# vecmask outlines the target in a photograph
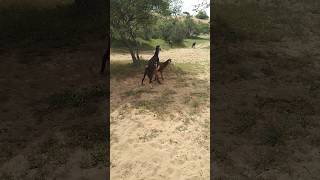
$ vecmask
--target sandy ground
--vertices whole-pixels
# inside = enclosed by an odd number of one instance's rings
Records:
[[[147,85],[141,87],[140,83],[143,72],[134,76],[119,80],[115,78],[111,78],[111,180],[119,180],[123,179],[128,180],[180,180],[195,179],[193,180],[209,179],[210,173],[210,135],[209,72],[209,67],[203,69],[197,74],[185,74],[178,80],[176,75],[169,69],[163,73],[165,79],[163,84],[154,84],[153,88]],[[160,62],[170,58],[176,63],[192,63],[205,65],[209,65],[210,54],[208,44],[199,46],[195,49],[188,48],[180,49],[173,49],[160,52]],[[113,52],[111,54],[111,64],[130,60],[130,56]],[[144,52],[142,55],[146,60],[153,55],[152,52]]]
[[[239,42],[226,42],[216,33],[215,42],[217,46],[213,52],[215,59],[215,87],[214,91],[215,105],[213,136],[213,143],[211,155],[214,159],[212,163],[214,179],[225,180],[234,179],[247,180],[315,180],[320,178],[319,133],[320,125],[319,121],[320,115],[319,86],[320,34],[314,29],[319,29],[319,4],[314,1],[299,1],[293,2],[283,1],[283,6],[292,9],[297,18],[293,20],[291,16],[287,17],[290,11],[281,8],[282,16],[288,18],[276,25],[284,32],[288,32],[284,37],[277,41],[272,40],[261,42],[257,39],[251,39]],[[290,22],[295,24],[293,31],[301,27],[302,36],[290,34],[285,24]]]
[[[105,155],[105,142],[106,107],[106,97],[97,97],[88,99],[87,103],[79,106],[71,106],[66,102],[62,103],[63,108],[51,108],[48,98],[68,90],[75,92],[83,87],[91,89],[105,84],[105,76],[100,76],[99,70],[104,42],[96,42],[75,48],[33,48],[1,49],[0,57],[2,64],[0,68],[1,101],[0,108],[0,179],[4,180],[65,179],[75,180],[84,179],[102,179],[106,178]]]

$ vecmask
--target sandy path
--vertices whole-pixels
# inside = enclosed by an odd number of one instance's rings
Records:
[[[111,179],[116,180],[124,179],[129,180],[156,180],[160,179],[171,180],[180,180],[192,179],[196,180],[209,179],[210,157],[210,134],[209,120],[210,115],[209,100],[209,69],[205,69],[202,73],[197,76],[188,75],[183,78],[188,80],[183,86],[179,86],[176,78],[173,74],[168,72],[164,84],[160,85],[155,84],[153,90],[148,86],[140,86],[138,82],[140,81],[140,74],[122,81],[111,79]],[[161,61],[170,57],[174,62],[185,63],[204,63],[209,64],[209,49],[177,49],[161,52],[160,57]],[[117,53],[111,53],[111,62],[129,60],[130,56]],[[150,109],[147,105],[141,105],[141,102],[148,102],[155,103],[163,97],[168,97],[166,102]],[[206,95],[195,109],[193,106],[193,98],[196,100],[200,99],[197,95],[189,95],[198,92],[202,93]],[[134,92],[144,92],[130,96],[125,95],[127,91]],[[195,89],[194,82],[197,82],[202,79],[199,89]],[[152,54],[143,53],[142,56],[148,57],[152,56]],[[191,103],[186,103],[187,98],[191,98]]]

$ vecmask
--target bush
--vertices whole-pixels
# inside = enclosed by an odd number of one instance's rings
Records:
[[[198,24],[196,24],[192,18],[190,17],[192,16],[187,16],[185,20],[184,19],[184,23],[186,28],[186,35],[187,37],[191,37],[194,36],[199,35],[199,29]]]
[[[209,34],[210,33],[210,29],[209,24],[205,23],[199,23],[197,24],[198,32],[201,34]]]
[[[176,22],[176,23],[173,28],[170,34],[169,38],[172,42],[176,43],[180,43],[183,42],[183,41],[186,37],[186,31],[185,24],[182,22]]]
[[[199,11],[197,15],[195,17],[199,19],[208,19],[209,17],[206,13],[205,11]]]
[[[174,43],[181,43],[186,37],[186,28],[184,23],[180,21],[173,19],[170,20],[162,22],[159,27],[161,38],[162,38],[167,41],[171,41]]]
[[[138,33],[138,39],[142,44],[146,41],[152,40],[161,39],[167,42],[171,41],[173,43],[178,44],[182,43],[184,39],[194,37],[200,34],[209,34],[209,23],[200,23],[202,22],[196,23],[191,17],[193,16],[188,16],[185,18],[181,19],[167,18],[161,17],[156,19],[156,21],[153,25],[149,25],[142,28],[140,30]],[[120,43],[115,39],[119,39],[119,35],[117,32],[113,32],[113,38],[112,42],[114,47],[120,47],[124,45]]]

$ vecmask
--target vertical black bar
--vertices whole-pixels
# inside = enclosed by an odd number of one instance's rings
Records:
[[[107,46],[106,53],[106,58],[107,60],[105,62],[107,69],[106,77],[107,93],[107,104],[106,123],[106,139],[107,143],[106,144],[107,148],[106,152],[107,158],[106,177],[107,180],[111,179],[110,178],[110,1],[107,1],[107,17],[106,15],[107,21],[107,26],[106,28],[107,32],[106,41]]]
[[[213,7],[214,5],[213,0],[210,0],[210,179],[213,179],[214,175],[213,177],[214,170],[213,163],[214,159],[213,154],[213,149],[214,129],[214,115],[215,115],[214,111],[215,107],[214,92],[215,67],[215,58],[214,43],[213,23],[214,13],[213,14],[214,9]]]

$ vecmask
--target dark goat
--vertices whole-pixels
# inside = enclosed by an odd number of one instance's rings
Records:
[[[195,41],[192,45],[192,48],[195,48],[196,43]]]
[[[145,70],[144,75],[141,83],[143,86],[143,82],[144,80],[146,75],[147,75],[149,79],[149,83],[152,83],[152,79],[154,74],[155,74],[155,72],[159,67],[159,53],[161,49],[159,45],[157,45],[156,48],[154,55],[148,62],[149,63],[145,66]],[[160,83],[160,81],[157,82]]]

